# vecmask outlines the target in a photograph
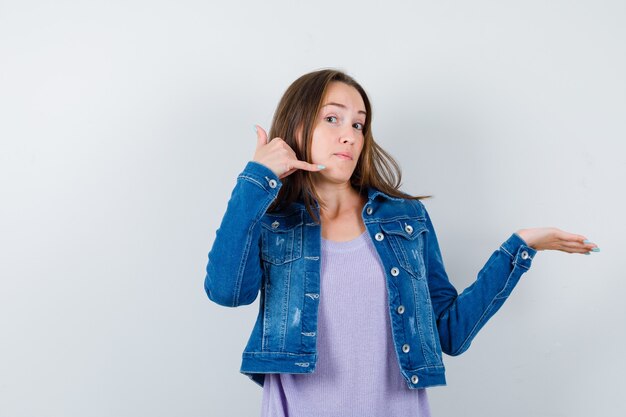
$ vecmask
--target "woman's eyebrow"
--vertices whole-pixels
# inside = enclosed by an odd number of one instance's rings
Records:
[[[340,103],[331,102],[323,105],[322,107],[331,106],[329,105],[337,106],[344,109],[346,109],[348,108],[344,105]],[[358,113],[366,115],[367,114],[366,111],[363,110],[359,110]]]

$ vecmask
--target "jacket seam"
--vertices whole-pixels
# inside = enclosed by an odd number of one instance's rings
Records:
[[[259,181],[256,178],[241,174],[238,177],[238,178],[243,179],[255,184],[256,185],[265,191],[267,191],[266,187]]]
[[[505,245],[501,245],[500,247],[504,252],[508,254],[512,261],[514,259],[514,255],[509,252],[504,246]]]
[[[236,281],[234,298],[233,299],[233,307],[239,305],[239,300],[246,262],[249,258],[249,253],[253,234],[252,232],[259,222],[260,218],[257,211],[254,218],[252,223],[248,229],[247,237],[244,251],[240,262]],[[268,204],[267,202],[263,207],[263,213],[265,212],[271,203],[271,199]],[[253,182],[258,184],[254,179]],[[260,273],[263,274],[263,271]]]
[[[465,349],[466,349],[469,341],[472,340],[476,333],[476,328],[482,323],[484,323],[484,318],[491,309],[496,301],[500,299],[505,299],[508,297],[499,297],[499,295],[503,293],[507,287],[515,270],[515,263],[512,269],[503,285],[499,291],[492,297],[489,304],[481,316],[474,325],[461,345],[458,350],[453,353],[453,355],[457,355]],[[505,249],[504,251],[508,253]]]
[[[472,329],[464,340],[460,347],[452,353],[452,357],[458,355],[467,349],[468,344],[473,338],[475,334],[476,328],[482,323],[484,318],[491,309],[494,303],[495,299],[496,298],[492,298],[492,299],[487,307],[483,312],[483,313],[479,319],[475,324]]]

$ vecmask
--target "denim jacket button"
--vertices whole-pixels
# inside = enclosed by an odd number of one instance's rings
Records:
[[[407,224],[405,227],[405,231],[409,234],[410,234],[414,231],[413,230],[412,226]]]
[[[402,347],[402,351],[405,353],[408,353],[410,350],[410,346],[408,344],[404,344]]]
[[[279,222],[277,221],[273,222],[273,224],[272,222],[271,227],[275,229],[279,226]]]
[[[272,188],[276,188],[277,184],[276,180],[272,179],[271,178],[268,182],[270,187]]]
[[[372,207],[367,207],[366,212],[369,215],[371,215],[373,211]]]
[[[380,232],[375,235],[375,239],[378,241],[382,241],[384,239],[384,235]]]
[[[527,251],[523,251],[521,254],[521,258],[524,259],[524,260],[529,258],[529,255]]]
[[[405,310],[405,307],[402,305],[400,305],[397,309],[398,314],[403,314]]]
[[[414,384],[417,384],[419,380],[418,376],[417,375],[413,375],[411,378],[411,382]]]
[[[393,267],[391,270],[392,277],[393,275],[394,277],[399,275],[399,269],[397,267]]]

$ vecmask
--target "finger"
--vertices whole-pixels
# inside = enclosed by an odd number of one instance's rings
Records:
[[[553,242],[544,246],[543,250],[553,250],[565,252],[570,253],[583,253],[589,251],[589,249],[585,247],[578,243],[570,242]]]
[[[267,134],[263,128],[255,124],[255,128],[257,133],[257,148],[258,148],[267,144]]]
[[[304,161],[298,160],[292,160],[290,163],[290,168],[294,168],[301,169],[309,171],[319,171],[325,168],[324,167],[323,165],[312,164]]]
[[[562,241],[558,243],[559,249],[559,250],[563,250],[567,249],[578,250],[587,251],[591,248],[586,244],[582,244],[581,242],[574,242]]]
[[[589,241],[585,236],[566,232],[562,232],[558,234],[560,239],[559,243],[562,244],[569,243],[567,244],[574,244],[568,247],[582,247],[587,251],[597,247],[597,244]]]
[[[584,244],[572,242],[562,242],[556,246],[555,249],[558,250],[570,253],[580,253],[589,254],[592,252],[599,252],[599,248],[594,244]]]
[[[568,253],[577,253],[581,254],[586,253],[590,253],[590,250],[586,249],[577,249],[569,248],[568,248],[561,249],[561,250]]]
[[[298,169],[294,168],[292,169],[291,169],[283,174],[279,176],[279,179],[281,179],[290,175]]]
[[[557,231],[556,235],[558,239],[565,241],[573,241],[582,243],[587,239],[585,236],[577,234],[566,232],[559,229],[557,229]]]

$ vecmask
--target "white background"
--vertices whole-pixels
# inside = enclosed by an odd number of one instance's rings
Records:
[[[239,372],[241,355],[257,314],[258,303],[236,309],[215,306],[203,292],[206,258],[237,176],[255,151],[255,122],[268,129],[274,109],[287,86],[301,74],[325,67],[341,68],[356,78],[367,90],[374,105],[374,138],[403,166],[403,191],[436,196],[425,202],[435,226],[450,279],[460,291],[471,283],[492,252],[513,232],[523,227],[550,226],[585,235],[602,249],[589,256],[540,251],[508,301],[460,358],[446,357],[448,386],[429,389],[433,416],[623,416],[626,327],[624,232],[626,111],[626,3],[620,1],[349,1],[213,3],[205,1],[0,1],[0,417],[47,416],[258,416],[262,390]]]

